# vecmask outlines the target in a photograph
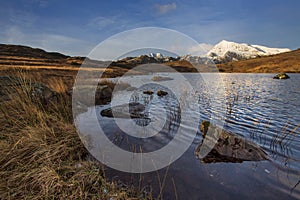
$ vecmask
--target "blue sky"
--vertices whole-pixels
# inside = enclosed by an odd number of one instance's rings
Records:
[[[113,0],[103,1],[99,0],[85,1],[57,0],[25,0],[7,1],[1,0],[0,5],[0,43],[19,44],[42,48],[51,51],[56,51],[71,55],[86,55],[100,42],[113,35],[126,30],[142,27],[158,27],[174,29],[188,35],[200,43],[215,44],[224,39],[232,41],[264,45],[272,47],[285,47],[293,49],[300,48],[300,1],[294,0],[254,0],[250,1],[234,0],[197,0],[185,1],[181,0],[171,1],[155,1],[145,0],[119,1]]]

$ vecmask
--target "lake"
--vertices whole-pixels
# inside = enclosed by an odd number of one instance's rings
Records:
[[[116,145],[127,151],[151,152],[168,145],[176,135],[177,131],[181,130],[186,136],[177,145],[183,145],[189,138],[193,142],[184,153],[171,165],[157,171],[140,174],[121,172],[108,167],[105,174],[109,180],[120,180],[128,185],[133,184],[138,188],[150,191],[156,196],[163,197],[163,199],[294,199],[300,199],[300,128],[297,128],[300,124],[300,74],[289,74],[291,78],[286,80],[272,80],[273,74],[183,74],[184,78],[179,78],[177,74],[160,74],[174,79],[148,84],[153,75],[128,77],[122,77],[122,82],[128,82],[138,90],[133,91],[116,91],[114,105],[122,104],[121,98],[128,99],[132,102],[138,102],[146,106],[145,119],[119,119],[125,125],[133,121],[141,127],[146,127],[154,123],[164,122],[161,128],[153,127],[157,134],[146,138],[137,138],[127,134],[119,127],[115,119],[101,116],[101,111],[110,107],[109,105],[90,107],[88,111],[79,115],[77,119],[77,126],[82,134],[94,136],[98,134],[95,127],[100,125],[108,138]],[[259,161],[246,161],[239,163],[222,162],[210,163],[204,163],[197,159],[194,152],[203,139],[198,128],[202,120],[209,120],[213,118],[217,118],[222,121],[223,129],[258,145],[268,154],[269,160]],[[155,94],[160,89],[168,92],[168,96],[160,97]],[[186,88],[184,81],[189,81],[193,87],[192,91]],[[92,123],[93,112],[97,115],[98,124]],[[154,91],[154,95],[142,94],[146,90]],[[185,96],[191,96],[190,101],[185,101]],[[177,91],[182,91],[181,95],[177,96]],[[182,108],[181,104],[188,104]],[[190,116],[187,119],[181,116]]]

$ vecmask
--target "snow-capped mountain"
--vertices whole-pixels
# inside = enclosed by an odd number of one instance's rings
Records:
[[[207,56],[215,62],[218,63],[245,59],[254,58],[260,56],[265,56],[277,54],[285,52],[291,51],[290,49],[286,48],[272,48],[259,45],[254,45],[243,43],[237,43],[224,40],[220,42],[211,49],[207,54]]]

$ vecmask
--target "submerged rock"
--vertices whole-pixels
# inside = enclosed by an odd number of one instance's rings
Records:
[[[114,118],[129,118],[127,119],[134,118],[144,118],[146,117],[144,113],[145,109],[145,106],[142,104],[134,102],[130,102],[132,103],[129,103],[129,113],[127,109],[128,104],[124,104],[116,106],[106,109],[102,110],[100,114],[105,117]]]
[[[277,75],[272,78],[274,79],[289,79],[290,77],[285,73],[279,73],[281,74],[277,74]]]
[[[200,145],[195,149],[195,155],[204,163],[227,162],[239,163],[245,161],[255,161],[268,160],[268,156],[266,152],[259,146],[243,138],[232,133],[226,132],[220,128],[211,124],[207,121],[203,121],[200,126],[200,129],[202,133],[203,139]],[[205,142],[208,144],[214,144],[213,148],[203,157],[201,157],[200,152],[201,148],[207,148],[207,146],[203,146]],[[208,131],[211,134],[207,135]]]

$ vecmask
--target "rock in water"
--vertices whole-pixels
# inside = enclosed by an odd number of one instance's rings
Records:
[[[146,117],[144,113],[145,109],[145,107],[144,105],[139,103],[131,102],[129,105],[129,113],[126,109],[126,108],[128,105],[128,104],[124,104],[112,107],[113,108],[110,108],[102,110],[100,114],[103,116],[111,118],[128,118],[126,119],[135,118],[141,118],[141,119]]]
[[[157,95],[161,97],[161,96],[165,96],[169,93],[167,92],[162,90],[158,90],[157,93]]]
[[[154,92],[150,90],[145,90],[147,91],[143,91],[143,94],[152,95]]]
[[[277,74],[277,75],[272,78],[274,79],[289,79],[290,77],[285,73],[279,73],[281,74]]]
[[[203,121],[200,126],[200,129],[202,133],[203,139],[200,145],[195,149],[195,155],[204,163],[227,162],[239,163],[245,161],[255,161],[268,160],[268,156],[266,152],[259,146],[243,138],[232,133],[226,132],[220,128],[211,124],[207,121]],[[205,140],[212,140],[207,143],[214,144],[214,146],[211,150],[205,157],[201,157],[200,152],[200,148],[208,148],[203,146]],[[214,138],[207,134],[207,132],[214,133],[218,132],[217,137]]]

